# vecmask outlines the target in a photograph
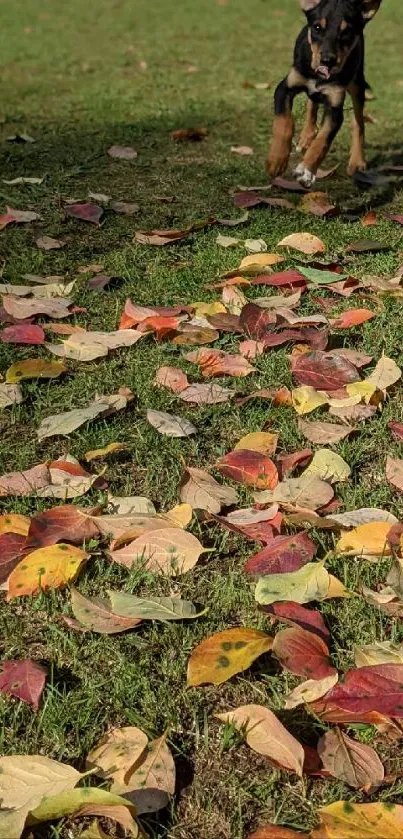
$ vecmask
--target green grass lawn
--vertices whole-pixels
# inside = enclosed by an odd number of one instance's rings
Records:
[[[42,220],[0,232],[3,282],[20,283],[23,273],[63,275],[76,280],[74,301],[89,310],[75,321],[92,329],[114,330],[127,297],[142,305],[215,300],[218,295],[203,288],[225,270],[236,266],[241,252],[218,248],[216,227],[194,234],[182,244],[159,250],[134,243],[135,230],[180,227],[211,215],[236,216],[230,192],[235,186],[266,183],[264,163],[272,116],[272,92],[289,67],[292,48],[301,20],[295,0],[230,0],[224,5],[215,0],[82,2],[22,1],[3,9],[1,44],[0,154],[2,178],[45,176],[41,186],[9,186],[0,181],[1,213],[7,205],[40,213]],[[242,572],[243,559],[254,552],[253,545],[223,530],[194,523],[192,530],[212,552],[176,584],[181,596],[209,606],[209,613],[195,622],[171,625],[146,623],[139,631],[111,637],[73,633],[59,619],[69,609],[66,591],[2,605],[2,658],[31,657],[47,664],[50,676],[39,712],[0,696],[2,753],[41,753],[82,768],[85,755],[109,726],[137,725],[153,737],[167,729],[179,774],[178,795],[171,810],[143,822],[153,839],[243,839],[255,826],[269,820],[304,829],[314,826],[317,807],[342,798],[369,800],[336,782],[297,778],[277,771],[222,729],[213,713],[250,702],[267,704],[285,720],[281,698],[298,680],[280,671],[269,655],[223,686],[186,689],[186,665],[191,649],[211,633],[235,625],[267,630],[269,621],[255,607],[252,587]],[[81,460],[85,452],[118,440],[127,444],[127,451],[108,459],[105,476],[114,495],[147,495],[161,511],[176,504],[183,462],[208,468],[246,432],[261,429],[266,422],[281,435],[279,451],[290,452],[304,447],[293,410],[255,401],[237,409],[232,404],[201,408],[184,407],[175,396],[154,386],[155,370],[162,364],[179,365],[197,380],[196,367],[182,360],[180,348],[148,338],[133,349],[117,351],[104,360],[69,364],[69,375],[59,381],[24,383],[24,404],[0,415],[0,472],[23,469],[68,452]],[[377,121],[368,127],[368,160],[374,165],[403,163],[401,136],[403,115],[400,0],[388,0],[368,33],[368,76],[377,98],[368,108]],[[352,273],[392,275],[402,262],[401,228],[382,219],[376,228],[363,229],[359,221],[323,221],[294,212],[253,209],[239,236],[264,239],[272,251],[281,238],[301,228],[322,237],[331,256],[353,240],[369,236],[391,244],[389,252],[352,257]],[[403,515],[402,497],[385,482],[386,453],[399,457],[402,448],[391,437],[386,422],[402,418],[402,389],[397,387],[382,414],[360,426],[356,436],[336,448],[353,468],[352,478],[336,490],[346,509],[374,505]],[[385,639],[403,642],[403,628],[358,599],[325,602],[322,609],[331,632],[333,661],[343,671],[353,664],[352,645]],[[337,174],[323,185],[337,204],[359,217],[369,209],[403,212],[403,190],[396,179],[378,189],[360,191],[346,176],[349,119],[327,162],[340,165]],[[106,421],[95,422],[66,437],[38,443],[35,431],[44,416],[87,404],[97,393],[110,393],[125,385],[136,393],[135,406]],[[401,363],[403,333],[402,304],[373,297],[365,302],[378,311],[375,320],[346,334],[345,343],[379,357],[383,351]],[[171,582],[134,570],[130,575],[97,552],[78,579],[81,593],[99,595],[111,587],[137,593],[169,594]],[[131,218],[108,213],[100,229],[64,217],[65,199],[85,199],[93,191],[140,204],[140,212]],[[258,372],[236,386],[244,391],[292,383],[286,349],[269,351],[255,362]],[[199,436],[185,441],[160,437],[144,418],[148,407],[182,413],[197,424]],[[332,561],[329,568],[353,590],[385,579],[385,564],[371,565],[349,559]],[[87,291],[87,278],[77,268],[92,262],[102,263],[106,273],[122,278],[118,285],[98,294]],[[299,708],[286,715],[288,729],[309,744],[323,728]],[[1,373],[17,358],[48,357],[47,350],[0,345]],[[171,130],[202,125],[210,132],[204,142],[175,144],[170,137]],[[37,829],[37,839],[72,839],[80,835],[78,823]],[[49,505],[32,498],[4,500],[2,509],[30,514]],[[398,748],[383,741],[377,747],[391,774],[403,768]],[[139,157],[133,162],[113,160],[105,154],[111,144],[135,145]],[[69,240],[63,250],[46,253],[36,248],[35,239],[44,234]],[[380,790],[373,800],[402,801],[403,783],[400,779]],[[231,351],[239,345],[236,336],[223,333],[217,346]],[[232,145],[252,145],[255,155],[242,158],[229,152]],[[333,543],[334,535],[317,534],[320,557]],[[36,143],[8,143],[6,137],[26,131]],[[269,92],[245,87],[244,82],[269,82]],[[310,313],[318,310],[307,294],[300,311]],[[81,503],[92,505],[104,497],[94,490]],[[357,303],[334,298],[339,311]],[[365,728],[361,736],[370,743],[375,732]],[[161,202],[160,196],[174,196],[171,203]]]

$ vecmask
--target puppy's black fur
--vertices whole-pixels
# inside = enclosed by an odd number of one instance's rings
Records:
[[[300,149],[306,151],[302,163],[297,167],[296,174],[301,183],[308,187],[313,184],[317,170],[341,127],[344,117],[343,111],[346,92],[350,93],[353,102],[354,116],[353,134],[348,173],[352,174],[365,167],[364,150],[364,106],[368,87],[364,75],[364,26],[377,12],[382,0],[300,0],[300,4],[307,17],[307,23],[298,37],[295,45],[293,66],[289,74],[278,86],[275,93],[275,116],[272,142],[268,162],[268,168],[271,175],[275,176],[284,172],[288,164],[294,131],[292,108],[294,96],[303,91],[309,96],[306,120],[299,142]],[[324,115],[319,133],[316,128],[318,105],[324,105]]]

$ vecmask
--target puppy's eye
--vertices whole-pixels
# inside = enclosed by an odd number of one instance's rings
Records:
[[[322,28],[321,24],[317,23],[316,22],[313,26],[313,30],[317,33],[319,34],[322,33]]]

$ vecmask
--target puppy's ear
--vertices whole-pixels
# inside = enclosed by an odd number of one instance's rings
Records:
[[[381,4],[382,0],[362,0],[362,13],[363,17],[366,22],[370,20],[374,17],[378,10]]]
[[[306,12],[310,11],[318,5],[319,5],[320,0],[300,0],[300,4],[303,11]],[[381,2],[381,0],[378,1]]]

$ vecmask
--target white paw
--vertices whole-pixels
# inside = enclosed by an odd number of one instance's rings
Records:
[[[296,168],[294,173],[299,183],[305,187],[308,188],[312,187],[316,180],[316,175],[307,168],[305,166],[302,162]]]

